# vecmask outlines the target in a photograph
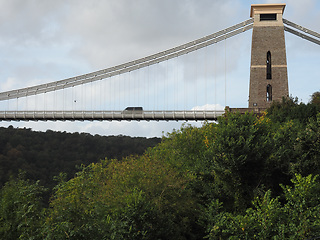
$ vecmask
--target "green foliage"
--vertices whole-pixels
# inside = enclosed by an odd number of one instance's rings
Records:
[[[282,98],[282,102],[276,102],[278,101],[273,102],[271,106],[267,110],[267,117],[268,117],[274,122],[285,122],[291,120],[296,120],[303,124],[306,124],[309,120],[310,118],[314,118],[319,111],[319,107],[315,104],[311,103],[307,104],[302,103],[298,103],[298,98],[294,98],[290,97],[291,98]]]
[[[179,238],[179,234],[175,234],[173,227],[175,224],[170,218],[169,216],[160,211],[158,207],[150,202],[142,192],[135,189],[130,195],[129,195],[125,201],[126,205],[122,208],[113,213],[112,224],[112,234],[110,235],[110,239],[134,239],[138,240],[143,239],[169,239],[173,236]]]
[[[280,188],[279,183],[286,184],[290,184],[290,180],[294,175],[297,171],[293,167],[297,161],[297,159],[300,155],[300,151],[297,150],[297,136],[303,128],[299,122],[291,120],[281,123],[272,123],[273,132],[271,141],[273,146],[268,149],[270,152],[267,160],[266,168],[263,170],[267,177],[262,181],[268,189],[272,189],[273,193],[277,195],[281,194],[282,189]]]
[[[301,175],[297,175],[292,181],[294,185],[293,187],[289,186],[283,187],[284,192],[286,200],[287,201],[284,207],[284,211],[287,216],[286,233],[293,239],[303,239],[315,237],[320,237],[320,214],[319,216],[320,208],[320,183],[317,176],[308,175],[307,177],[302,177]]]
[[[230,213],[221,211],[221,212],[215,214],[213,218],[211,218],[211,228],[209,227],[208,236],[206,236],[210,239],[272,239],[277,229],[276,223],[282,219],[282,213],[280,208],[279,210],[280,204],[278,199],[272,199],[270,190],[261,198],[257,198],[253,203],[254,209],[251,208],[247,209],[244,215],[234,215]],[[212,211],[213,203],[208,209],[209,212]]]
[[[205,153],[207,161],[209,162],[214,173],[215,181],[222,186],[227,196],[231,196],[234,204],[234,208],[238,210],[245,209],[247,201],[253,197],[252,193],[259,188],[259,186],[265,176],[264,170],[266,166],[266,162],[272,148],[272,144],[271,137],[272,133],[269,119],[263,116],[257,119],[253,114],[248,114],[240,115],[240,113],[228,114],[225,118],[221,118],[218,125],[215,130],[214,138],[208,144]]]
[[[296,239],[303,239],[319,237],[320,233],[320,217],[319,213],[320,207],[320,183],[316,181],[317,177],[296,175],[295,179],[292,180],[294,187],[288,186],[282,187],[285,195],[285,203],[281,204],[278,198],[272,198],[269,190],[260,198],[256,198],[253,204],[254,208],[247,209],[245,215],[235,215],[221,211],[221,204],[214,202],[208,207],[208,215],[211,216],[208,231],[209,235],[207,237],[210,239]]]
[[[168,163],[180,171],[191,170],[194,172],[206,172],[207,168],[202,160],[203,153],[205,149],[205,145],[203,143],[204,138],[205,130],[201,128],[194,127],[190,125],[183,125],[181,129],[177,132],[176,130],[171,133],[169,133],[167,137],[162,139],[162,142],[157,146],[149,151],[148,153],[152,158],[159,159]]]
[[[314,93],[313,93],[311,97],[310,103],[317,106],[319,110],[320,108],[320,92],[318,91]]]
[[[306,175],[311,173],[316,174],[320,174],[320,113],[318,113],[315,119],[311,119],[304,129],[297,134],[297,140],[296,149],[299,155],[295,164],[293,165],[294,171]]]
[[[75,239],[106,239],[167,239],[174,236],[178,239],[185,239],[184,237],[190,235],[190,224],[194,221],[194,217],[197,211],[194,207],[194,202],[186,187],[190,178],[188,175],[181,175],[164,163],[159,161],[151,161],[146,155],[139,158],[130,157],[120,162],[115,160],[110,161],[106,160],[83,168],[76,177],[60,185],[55,194],[50,206],[50,215],[47,221],[48,236],[55,239],[64,239],[68,238]]]
[[[180,171],[188,171],[196,177],[190,185],[201,204],[207,204],[213,199],[218,199],[224,203],[224,209],[240,212],[251,206],[251,199],[257,194],[265,189],[272,189],[273,194],[278,195],[282,193],[278,183],[289,184],[295,173],[309,173],[318,174],[314,165],[320,161],[313,160],[305,161],[310,158],[311,151],[306,152],[297,136],[303,133],[307,124],[315,118],[317,110],[313,104],[298,104],[297,99],[283,99],[282,103],[275,102],[266,113],[258,117],[249,113],[245,114],[231,113],[219,119],[219,124],[206,124],[201,128],[185,126],[164,138],[161,144],[149,152],[150,156],[161,159]],[[313,169],[303,167],[307,162]],[[308,141],[304,148],[313,146]],[[313,144],[315,146],[313,153],[316,157],[317,146]],[[307,170],[302,172],[302,168]]]
[[[0,239],[6,239],[10,240],[21,239],[43,239],[42,230],[44,219],[43,208],[41,204],[41,196],[45,190],[43,187],[39,186],[39,182],[33,183],[27,180],[24,180],[22,175],[17,179],[12,179],[4,185],[0,192]]]

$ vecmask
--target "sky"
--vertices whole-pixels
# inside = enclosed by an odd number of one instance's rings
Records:
[[[194,40],[234,25],[250,18],[250,5],[260,3],[279,3],[272,1],[223,0],[95,0],[91,1],[79,0],[57,0],[53,1],[31,0],[0,0],[0,92],[59,80],[102,69],[150,55]],[[219,88],[218,93],[225,91],[225,96],[220,95],[216,102],[206,99],[198,103],[190,100],[187,109],[199,109],[205,105],[216,106],[247,107],[249,81],[251,37],[252,30],[232,38],[216,48],[212,48],[193,57],[183,59],[184,67],[176,66],[178,73],[185,76],[185,81],[191,81],[194,71],[202,83],[195,86],[200,95],[209,90],[203,90],[208,83],[204,75],[218,78],[219,84],[227,86],[226,90]],[[184,122],[70,122],[6,122],[2,121],[0,127],[10,126],[31,128],[36,131],[45,131],[49,129],[56,131],[77,132],[104,135],[124,135],[144,137],[160,137],[180,128]],[[289,83],[289,93],[303,102],[307,103],[312,93],[320,90],[320,46],[285,32]],[[320,33],[320,0],[282,0],[287,4],[283,18]],[[201,54],[207,58],[215,59],[214,63],[209,61],[202,65],[204,57],[196,67],[194,62]],[[202,122],[190,122],[186,123],[200,127]],[[159,69],[158,74],[166,74]],[[200,74],[200,67],[205,73]]]

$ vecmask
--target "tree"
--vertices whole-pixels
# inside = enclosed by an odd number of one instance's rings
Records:
[[[18,239],[43,239],[42,233],[42,229],[44,221],[44,211],[41,202],[41,196],[45,191],[44,187],[39,186],[39,182],[33,183],[24,179],[21,173],[18,179],[12,179],[4,185],[0,192],[0,238],[3,239],[13,240]]]
[[[316,105],[319,109],[320,107],[320,92],[318,91],[312,94],[310,103]]]
[[[309,123],[306,127],[297,134],[297,144],[294,146],[298,154],[297,159],[294,165],[292,166],[295,172],[305,175],[311,174],[320,174],[320,113],[318,113],[315,119],[311,119]]]
[[[265,171],[268,159],[272,151],[273,146],[272,139],[272,135],[271,120],[264,116],[258,118],[250,113],[242,114],[236,113],[226,115],[226,117],[219,119],[219,123],[215,129],[213,136],[209,141],[205,153],[206,159],[211,167],[215,179],[215,183],[220,185],[220,192],[217,192],[216,197],[222,201],[228,201],[231,205],[227,207],[241,212],[248,206],[248,199],[252,199],[254,192],[258,191],[267,176]],[[224,199],[220,197],[223,195],[227,197]]]
[[[271,105],[267,110],[267,117],[271,119],[274,122],[278,122],[282,123],[291,120],[296,120],[300,123],[303,124],[307,124],[310,118],[315,118],[316,115],[318,111],[319,111],[317,106],[316,105],[311,103],[305,104],[301,102],[299,104],[297,96],[296,98],[291,98],[293,97],[287,98],[283,97],[281,102],[275,101],[271,104]]]
[[[317,177],[296,175],[292,180],[293,186],[282,186],[285,199],[283,204],[279,201],[279,197],[272,198],[270,189],[261,197],[257,197],[254,201],[254,207],[246,210],[245,214],[241,215],[235,215],[221,211],[221,203],[217,202],[212,202],[208,209],[207,213],[210,224],[208,227],[208,238],[213,239],[287,239],[314,239],[320,236],[320,217],[319,213],[320,209],[320,184]]]
[[[75,178],[59,184],[54,194],[50,207],[47,223],[47,234],[49,238],[60,239],[148,239],[191,239],[192,227],[198,212],[194,200],[187,187],[191,177],[177,172],[166,163],[152,159],[146,155],[139,157],[130,157],[121,161],[113,160],[106,160],[84,167]]]

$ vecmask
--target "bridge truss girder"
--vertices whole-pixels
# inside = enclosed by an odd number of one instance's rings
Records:
[[[125,120],[130,121],[134,120],[139,121],[155,121],[173,121],[171,120],[177,121],[181,120],[186,121],[217,120],[218,117],[222,116],[226,112],[223,110],[192,110],[190,111],[140,111],[136,112],[134,111],[130,112],[122,111],[0,111],[0,121],[83,121],[87,120],[92,121],[101,121],[105,120],[114,121],[114,120],[121,121]]]

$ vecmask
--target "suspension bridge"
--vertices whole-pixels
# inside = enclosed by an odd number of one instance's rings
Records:
[[[207,60],[211,58],[209,47],[218,45],[220,49],[216,48],[212,51],[226,50],[226,41],[252,29],[263,26],[274,27],[276,21],[281,29],[320,46],[320,34],[290,21],[282,18],[284,5],[273,5],[277,11],[274,13],[269,11],[270,5],[260,5],[252,6],[255,10],[252,18],[212,34],[158,53],[101,70],[57,81],[3,92],[0,93],[0,121],[83,121],[104,120],[115,121],[147,120],[145,121],[214,120],[225,113],[226,101],[222,96],[226,97],[226,79],[217,79],[213,77],[220,61],[216,58],[213,63]],[[262,87],[263,91],[266,87],[266,93],[259,93],[259,89],[253,85],[250,95],[254,96],[255,92],[261,94],[249,101],[249,106],[245,110],[257,110],[266,106],[261,102],[272,102],[272,99],[277,99],[276,81],[274,76],[273,83]],[[277,64],[277,50],[268,52],[266,66],[254,62],[255,56],[253,51],[251,59],[251,78],[256,76],[252,69],[263,69],[263,73],[267,71],[266,79],[271,81],[271,72],[275,77],[278,69],[286,69],[286,63]],[[191,71],[192,79],[188,81],[185,78],[185,71]],[[205,92],[199,92],[200,84],[204,84]],[[193,107],[198,105],[205,106],[200,110]],[[268,11],[260,13],[260,6]],[[210,105],[216,106],[212,109],[208,107]],[[224,46],[218,44],[225,41]],[[201,67],[195,63],[200,61]],[[277,12],[281,6],[281,13]],[[181,63],[186,64],[181,68]],[[271,55],[273,64],[271,67]]]

